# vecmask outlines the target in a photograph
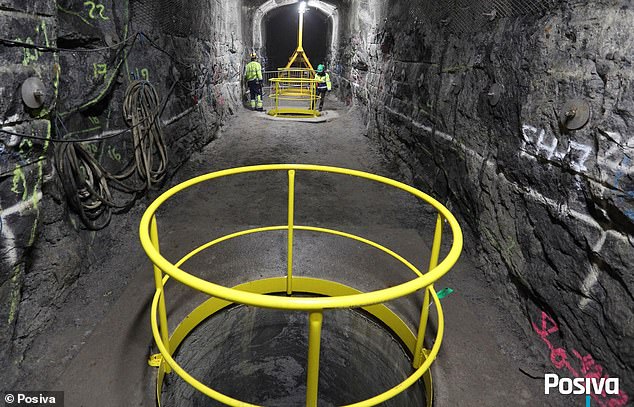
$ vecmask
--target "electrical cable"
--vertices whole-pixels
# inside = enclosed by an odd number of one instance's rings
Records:
[[[69,207],[78,215],[85,227],[91,230],[100,230],[108,225],[114,211],[129,208],[140,193],[151,189],[164,180],[168,167],[168,156],[160,117],[175,86],[179,84],[192,93],[202,89],[209,76],[207,70],[202,81],[198,79],[197,84],[203,82],[199,87],[189,88],[177,80],[173,83],[162,104],[154,87],[148,81],[134,81],[128,86],[124,98],[123,111],[129,128],[109,135],[79,139],[56,138],[22,134],[0,128],[1,133],[25,138],[53,142],[55,164]],[[134,149],[134,157],[118,174],[111,174],[88,151],[81,143],[86,142],[97,142],[113,138],[131,131]],[[170,57],[172,61],[195,72],[200,70],[194,65],[187,64],[157,45],[141,31],[123,41],[108,47],[89,49],[72,49],[49,47],[15,41],[0,39],[0,43],[51,52],[91,52],[119,48],[118,52],[122,52],[128,45],[131,50],[139,37],[147,40],[150,45]],[[110,187],[133,196],[123,203],[116,203]],[[58,113],[54,120],[57,134],[68,133]],[[20,166],[32,165],[42,160],[41,158]],[[64,128],[64,132],[59,131],[58,122]],[[141,182],[131,182],[131,178],[135,178]],[[0,176],[10,173],[5,171]],[[75,110],[66,113],[72,113],[80,110]]]
[[[119,70],[123,64],[126,60],[127,55],[125,51],[125,47],[121,47],[121,48],[117,50],[117,54],[121,54],[121,58],[110,75],[109,79],[106,80],[106,84],[104,88],[99,93],[96,97],[87,102],[80,105],[76,106],[65,112],[59,113],[62,117],[76,112],[85,110],[86,108],[90,107],[99,102],[109,93],[111,87],[114,82],[114,79],[119,75]],[[139,35],[138,33],[132,36],[133,40],[129,46],[131,50],[132,49]]]
[[[0,127],[0,133],[8,134],[9,135],[27,139],[32,139],[36,140],[52,142],[57,143],[73,143],[96,142],[103,141],[109,139],[114,138],[134,130],[135,126],[139,126],[143,123],[137,123],[136,125],[110,134],[78,139],[62,139],[49,137],[45,137],[27,134],[13,132]],[[61,116],[58,114],[56,114],[56,118],[63,124],[61,121]],[[171,91],[168,93],[171,94]]]
[[[106,181],[105,172],[99,163],[79,144],[60,144],[55,146],[54,152],[55,156],[55,164],[58,174],[61,179],[65,197],[70,208],[78,214],[83,224],[90,230],[98,230],[104,228],[111,220],[113,202],[112,197]]]
[[[39,158],[26,162],[26,163],[14,166],[10,171],[6,171],[0,172],[0,178],[2,178],[8,175],[10,175],[14,174],[15,170],[18,169],[24,168],[38,163],[46,160],[46,157],[39,157]]]
[[[107,50],[115,49],[119,48],[123,44],[125,44],[131,40],[135,39],[140,34],[138,33],[133,36],[131,36],[124,40],[114,44],[110,46],[95,48],[67,48],[53,47],[37,44],[33,44],[21,41],[12,40],[4,38],[0,38],[0,43],[9,46],[13,46],[31,49],[35,49],[42,52],[51,52],[55,53],[62,52],[97,52]]]
[[[128,87],[125,94],[123,108],[126,121],[131,127],[134,150],[134,158],[118,174],[111,174],[78,142],[55,144],[55,164],[70,208],[78,214],[83,224],[90,230],[100,230],[109,224],[114,210],[123,210],[130,207],[140,193],[152,189],[163,180],[167,173],[168,161],[167,149],[164,140],[160,117],[175,83],[162,104],[154,87],[148,81],[134,81]],[[115,203],[110,186],[120,191],[133,196],[124,203]],[[129,179],[134,177],[142,181],[131,184]],[[59,116],[58,121],[64,126]]]
[[[159,116],[162,109],[158,95],[154,87],[148,81],[134,81],[128,86],[124,99],[123,112],[127,122],[133,128],[132,133],[135,160],[134,165],[130,165],[119,174],[114,176],[118,181],[129,177],[135,173],[145,184],[145,189],[149,190],[162,181],[167,172],[168,157]],[[155,162],[154,154],[158,155],[158,163]]]
[[[94,142],[101,141],[113,138],[131,131],[131,128],[125,129],[115,133],[104,136],[100,136],[82,139],[61,139],[46,137],[17,133],[0,128],[0,133],[3,133],[14,136],[29,139],[54,142],[57,143],[73,143]]]

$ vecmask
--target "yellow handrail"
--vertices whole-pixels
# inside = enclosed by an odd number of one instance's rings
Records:
[[[297,71],[281,70],[278,77],[269,79],[272,88],[269,97],[274,99],[274,108],[267,112],[273,116],[285,115],[298,116],[311,116],[316,117],[321,114],[316,108],[316,101],[320,99],[316,89],[317,81],[309,71]],[[304,102],[298,106],[294,105],[280,106],[280,101],[285,101]],[[290,75],[291,72],[300,74],[300,77]]]
[[[165,304],[165,284],[170,277],[190,287],[214,297],[220,304],[211,311],[203,309],[198,314],[212,313],[231,303],[276,309],[305,311],[309,312],[309,334],[306,406],[316,407],[318,390],[320,335],[324,309],[362,307],[387,323],[409,348],[413,356],[414,373],[397,386],[374,397],[351,405],[356,407],[372,406],[394,397],[428,373],[428,369],[439,351],[444,325],[441,305],[432,285],[456,263],[462,248],[462,233],[456,220],[446,208],[430,196],[408,185],[380,176],[359,171],[334,167],[297,164],[276,164],[236,168],[203,175],[184,182],[163,193],[148,208],[142,218],[139,228],[141,243],[148,256],[154,264],[156,291],[152,306],[152,331],[161,355],[161,383],[163,372],[168,373],[172,369],[187,382],[206,395],[230,406],[253,406],[220,393],[202,384],[182,369],[171,356],[180,343],[180,338],[172,345],[167,337],[168,325]],[[433,206],[438,212],[428,273],[423,273],[401,256],[389,249],[370,240],[346,232],[316,227],[294,224],[294,209],[296,172],[313,171],[355,176],[388,185],[406,191]],[[261,171],[286,171],[288,175],[288,225],[262,227],[237,232],[218,238],[191,251],[174,265],[160,254],[155,213],[162,204],[177,193],[202,182],[233,175]],[[379,249],[398,260],[417,275],[414,279],[393,287],[364,293],[333,282],[293,276],[293,234],[295,230],[325,233],[353,239]],[[200,252],[218,243],[241,236],[280,230],[287,230],[287,270],[283,291],[290,295],[294,292],[294,282],[301,283],[302,292],[335,295],[330,297],[287,297],[266,295],[280,290],[276,280],[262,281],[262,286],[254,282],[231,288],[209,282],[183,271],[180,266]],[[405,296],[424,288],[424,298],[417,335],[413,334],[392,311],[383,306],[375,308],[379,304]],[[436,339],[430,350],[424,350],[423,345],[427,327],[430,300],[435,301],[438,318]],[[454,237],[451,248],[443,260],[438,264],[439,258],[443,224],[446,220]],[[196,318],[192,318],[184,332],[188,332],[197,325]],[[426,387],[431,391],[431,376],[426,377]],[[181,324],[177,329],[184,338]],[[160,405],[160,383],[157,388]],[[428,405],[431,399],[428,395]]]
[[[287,286],[286,291],[287,295],[292,295],[292,281],[293,259],[293,237],[294,215],[294,198],[295,194],[294,190],[295,170],[289,170],[288,173],[289,184],[288,201],[288,227],[287,250]]]

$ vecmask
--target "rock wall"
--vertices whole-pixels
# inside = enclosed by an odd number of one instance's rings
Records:
[[[449,2],[441,7],[426,1],[381,2],[352,1],[346,46],[342,49],[343,91],[353,95],[366,112],[370,137],[376,138],[407,180],[445,200],[460,217],[470,236],[466,249],[479,256],[484,275],[498,288],[502,300],[528,335],[534,337],[549,369],[567,377],[607,375],[620,378],[622,394],[598,400],[622,406],[634,391],[634,187],[632,157],[634,153],[632,67],[634,35],[630,29],[634,13],[625,1],[573,2]],[[586,102],[591,114],[587,125],[571,131],[574,111],[581,119]]]
[[[481,255],[482,272],[498,287],[502,301],[563,375],[609,375],[621,378],[623,392],[611,405],[623,405],[628,394],[634,394],[634,249],[634,201],[632,115],[633,12],[626,1],[604,0],[588,3],[543,0],[480,2],[451,1],[442,4],[426,1],[354,0],[335,2],[340,16],[341,48],[333,72],[341,74],[340,89],[365,111],[370,136],[376,138],[407,180],[445,200],[459,214],[471,237],[466,248]],[[4,321],[0,341],[11,346],[1,356],[4,368],[0,380],[9,386],[33,380],[37,366],[41,384],[51,380],[65,362],[47,362],[45,332],[51,333],[59,320],[59,308],[73,295],[82,276],[103,272],[100,264],[108,255],[93,249],[111,245],[116,251],[118,234],[137,219],[115,214],[111,224],[98,232],[88,231],[67,204],[53,156],[62,143],[49,140],[104,139],[80,144],[108,171],[116,174],[135,154],[121,109],[125,90],[132,80],[142,79],[154,84],[160,97],[171,175],[193,150],[210,141],[219,125],[241,99],[240,72],[250,42],[253,13],[264,0],[226,1],[60,1],[0,0],[0,59],[0,127],[9,133],[0,134],[0,265],[0,317]],[[40,77],[47,87],[43,109],[26,109],[20,98],[20,84],[30,76]],[[589,105],[590,121],[578,130],[566,130],[564,105],[574,99]],[[90,334],[90,322],[77,322],[79,336]],[[115,301],[116,292],[105,282],[107,302]],[[116,277],[104,275],[125,285],[125,275]],[[68,349],[68,359],[78,349]]]
[[[46,158],[51,144],[45,140],[51,136],[51,127],[48,117],[55,104],[55,91],[58,80],[58,59],[56,55],[29,48],[30,44],[55,46],[56,34],[55,2],[51,1],[19,0],[2,0],[0,4],[0,37],[6,40],[27,44],[27,48],[3,41],[0,45],[0,59],[2,63],[0,70],[0,129],[5,130],[0,135],[0,319],[0,342],[5,350],[1,353],[0,361],[10,375],[16,368],[7,358],[9,345],[14,337],[14,328],[19,316],[22,283],[28,268],[27,260],[30,249],[36,238],[42,198],[41,187],[49,168]],[[44,107],[32,110],[22,103],[21,84],[30,77],[38,77],[49,84],[44,100]],[[24,139],[15,134],[30,134],[42,139]]]
[[[2,227],[0,282],[0,316],[3,320],[0,341],[5,347],[0,360],[5,368],[0,375],[0,382],[9,387],[22,385],[32,389],[52,383],[80,347],[69,343],[80,343],[98,320],[99,310],[86,311],[86,315],[63,316],[64,304],[75,296],[93,296],[88,290],[105,290],[109,297],[91,303],[92,308],[106,307],[113,302],[134,269],[105,270],[104,258],[117,256],[104,248],[117,246],[121,233],[133,233],[139,209],[128,210],[154,196],[166,181],[191,153],[214,139],[225,118],[233,112],[241,98],[240,79],[244,57],[239,2],[219,1],[210,4],[200,1],[98,1],[60,0],[56,2],[1,0],[0,5],[1,37],[18,43],[3,42],[0,46],[0,56],[6,62],[0,72],[0,118],[2,129],[34,138],[0,134],[0,204]],[[110,223],[106,212],[96,216],[98,232],[86,225],[69,204],[69,197],[62,185],[73,181],[64,177],[59,165],[71,145],[78,154],[89,154],[103,171],[115,175],[123,173],[135,156],[135,148],[123,109],[126,89],[135,80],[147,81],[155,88],[159,98],[157,120],[162,124],[167,155],[166,176],[150,188],[133,194],[122,192],[112,177],[104,177],[115,205]],[[26,109],[20,97],[20,85],[29,75],[41,78],[46,87],[46,102],[41,110]],[[62,361],[49,360],[56,325],[74,326],[78,338],[61,342],[68,344]],[[103,287],[84,287],[80,282],[83,277],[104,272]],[[84,202],[97,196],[89,187],[79,188],[78,200]],[[133,174],[120,182],[138,186],[140,178]],[[153,152],[155,169],[159,158],[156,148]],[[60,140],[90,140],[67,143]],[[41,48],[29,48],[27,44],[37,44]]]

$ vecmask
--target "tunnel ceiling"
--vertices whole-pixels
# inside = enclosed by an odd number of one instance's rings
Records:
[[[246,6],[251,8],[255,8],[259,7],[268,1],[269,0],[244,0],[243,3]],[[337,7],[343,7],[348,6],[351,2],[351,0],[329,0],[324,3],[328,3],[333,5]],[[282,3],[282,1],[281,1],[277,1],[275,2]]]
[[[213,7],[208,7],[206,0],[134,0],[130,2],[131,15],[133,24],[141,31],[150,31],[154,29],[158,29],[165,34],[181,37],[187,37],[192,36],[202,39],[208,39],[212,37],[212,32],[209,28],[214,20],[217,10]]]
[[[421,17],[425,16],[432,21],[440,22],[450,27],[454,32],[463,33],[476,30],[484,24],[505,17],[519,17],[544,14],[559,4],[562,0],[450,0],[448,1],[428,1],[418,2],[410,11],[410,15]]]
[[[431,11],[438,14],[452,15],[459,15],[476,11],[491,12],[496,9],[495,17],[504,17],[530,14],[542,12],[550,9],[562,3],[562,0],[478,0],[474,1],[468,0],[449,0],[445,1],[433,0],[419,1],[413,6],[414,10],[422,12]],[[339,8],[349,8],[353,0],[329,0],[324,2]],[[257,8],[267,2],[267,0],[244,0],[243,4],[250,8]],[[402,7],[402,4],[391,4],[391,6],[398,7]],[[281,4],[282,1],[275,1]]]
[[[383,2],[389,4],[389,8],[399,8],[417,20],[425,19],[432,22],[437,22],[448,26],[455,32],[462,33],[475,30],[483,24],[503,17],[518,17],[545,14],[561,4],[564,0],[449,0],[445,1],[433,0],[408,3]],[[352,4],[352,0],[330,0],[322,2],[333,6],[340,12],[346,12]],[[265,4],[268,0],[244,0],[244,5],[250,8],[255,9]],[[282,0],[276,0],[276,3],[287,3]],[[367,2],[369,7],[373,6],[371,2]],[[376,4],[381,4],[377,0]]]

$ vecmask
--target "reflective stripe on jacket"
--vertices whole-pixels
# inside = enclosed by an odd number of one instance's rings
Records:
[[[326,73],[322,75],[316,74],[315,78],[318,82],[317,85],[317,89],[322,90],[326,89],[330,91],[332,87],[330,77],[328,73]]]
[[[263,80],[262,73],[262,68],[260,63],[256,61],[251,61],[246,65],[245,76],[247,81],[255,80],[255,79],[259,80]]]

